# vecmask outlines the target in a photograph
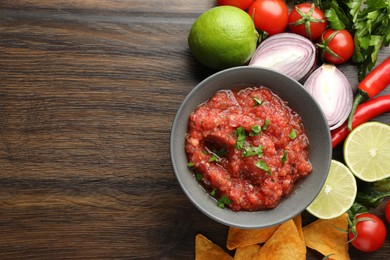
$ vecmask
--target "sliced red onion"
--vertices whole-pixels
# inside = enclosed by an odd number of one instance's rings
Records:
[[[311,41],[304,37],[293,33],[281,33],[269,37],[260,44],[250,61],[249,66],[259,66],[273,69],[281,73],[289,76],[297,80],[302,79],[312,68],[315,63],[316,57],[316,47]]]
[[[352,107],[353,99],[353,95],[351,86],[345,75],[333,65],[327,64],[323,64],[310,75],[304,84],[304,88],[314,97],[321,107],[329,124],[330,130],[336,129],[345,122],[349,115]]]

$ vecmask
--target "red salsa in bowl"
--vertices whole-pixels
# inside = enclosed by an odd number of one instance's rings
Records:
[[[224,70],[211,75],[192,88],[181,103],[173,120],[170,137],[170,157],[175,176],[185,195],[200,211],[212,219],[225,225],[241,228],[260,228],[272,226],[287,221],[306,209],[316,197],[324,185],[330,166],[332,151],[329,127],[321,108],[311,95],[306,91],[300,83],[287,76],[270,69],[251,66],[242,66]]]
[[[207,101],[199,106],[189,116],[188,129],[185,139],[185,149],[190,166],[195,173],[196,178],[209,193],[218,200],[218,206],[223,207],[227,206],[234,211],[256,211],[276,208],[283,197],[287,197],[293,190],[294,185],[299,179],[311,174],[312,166],[309,160],[309,142],[300,115],[289,107],[287,103],[269,89],[261,86],[223,90],[219,91]]]

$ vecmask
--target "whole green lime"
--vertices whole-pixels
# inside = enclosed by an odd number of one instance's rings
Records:
[[[238,8],[230,6],[220,6],[209,9],[198,17],[192,26],[191,30],[188,37],[188,43],[191,51],[197,60],[204,65],[210,68],[218,70],[236,66],[244,65],[252,56],[256,49],[259,35],[255,28],[253,21],[249,15],[244,11]]]

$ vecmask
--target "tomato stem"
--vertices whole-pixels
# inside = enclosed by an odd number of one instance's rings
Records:
[[[295,6],[295,9],[297,12],[301,17],[301,19],[289,24],[295,26],[303,24],[305,25],[306,34],[310,40],[312,40],[311,31],[311,24],[312,22],[319,23],[324,23],[327,21],[325,20],[316,18],[312,16],[314,12],[315,8],[315,4],[313,3],[311,6],[310,10],[306,13],[301,10],[298,6]]]
[[[331,50],[328,46],[330,42],[340,31],[338,30],[329,35],[329,36],[325,41],[322,34],[321,39],[322,44],[318,43],[316,44],[322,51],[321,56],[322,60],[324,60],[324,56],[326,52],[333,56],[334,57],[339,59],[344,60],[343,58],[338,55],[338,54]]]

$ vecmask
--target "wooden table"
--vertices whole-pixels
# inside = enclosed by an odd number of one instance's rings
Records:
[[[0,259],[193,259],[195,234],[202,233],[221,246],[225,246],[228,228],[211,220],[198,211],[189,201],[177,183],[170,163],[169,150],[170,127],[178,106],[193,87],[214,72],[198,64],[188,49],[187,36],[191,26],[197,16],[215,4],[212,0],[195,1],[183,0],[122,0],[112,1],[82,0],[78,1],[58,0],[2,0],[0,4]],[[362,254],[351,248],[351,258],[382,259],[390,256],[390,240],[387,240],[383,248],[373,254]],[[353,85],[357,83],[355,67],[341,66]],[[390,116],[388,112],[375,120],[390,123]],[[322,259],[319,254],[309,250],[308,259]],[[389,56],[390,52],[389,48],[381,51],[380,61]],[[341,156],[339,148],[333,156]],[[390,92],[389,87],[382,94]]]

